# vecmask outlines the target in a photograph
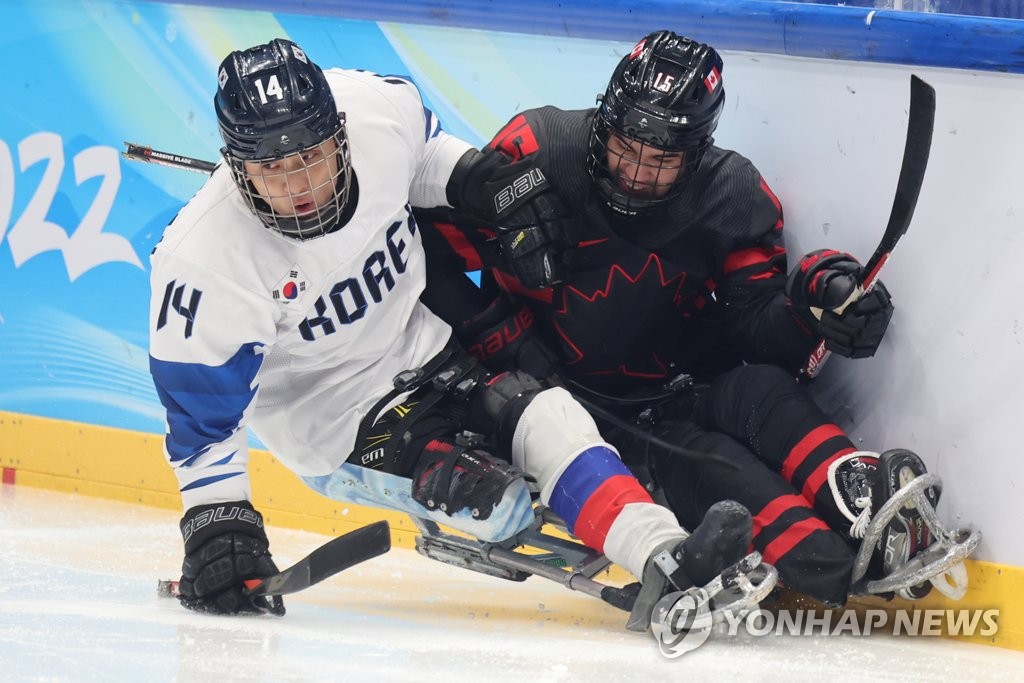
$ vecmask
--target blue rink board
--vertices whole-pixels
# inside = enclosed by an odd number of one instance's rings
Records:
[[[564,0],[518,0],[512,3],[489,0],[436,0],[432,1],[376,0],[367,3],[348,0],[303,0],[294,10],[319,15],[392,22],[413,23],[572,38],[630,41],[658,28],[669,28],[713,44],[718,48],[811,57],[1024,73],[1024,21],[1018,18],[984,17],[967,15],[971,8],[992,13],[999,12],[1019,17],[1024,10],[988,0],[930,3],[951,12],[955,6],[962,14],[929,13],[872,8],[870,2],[826,4],[772,0]],[[278,0],[184,0],[205,5],[270,10],[282,7]]]

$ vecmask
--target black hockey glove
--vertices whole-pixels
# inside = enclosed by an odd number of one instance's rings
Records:
[[[519,369],[539,380],[553,378],[557,375],[557,356],[540,338],[536,331],[534,314],[527,306],[513,304],[506,296],[500,295],[482,312],[457,327],[456,335],[467,351],[478,359],[490,370],[500,372]]]
[[[882,281],[876,281],[870,292],[864,293],[860,285],[863,268],[852,255],[832,250],[818,250],[805,256],[790,274],[786,286],[786,294],[796,314],[824,338],[828,350],[850,358],[862,358],[874,355],[883,337],[893,313],[893,305],[888,291]]]
[[[281,596],[250,596],[245,594],[244,580],[269,576],[279,572],[270,554],[262,517],[247,500],[191,507],[183,516],[180,526],[184,541],[185,555],[179,587],[181,604],[191,610],[218,614],[259,613],[267,612],[279,616],[284,615],[285,609]]]
[[[569,265],[571,238],[571,221],[566,208],[542,170],[528,157],[513,161],[499,151],[488,149],[481,153],[463,158],[453,173],[449,186],[448,199],[454,207],[473,214],[495,225],[501,254],[510,271],[528,289],[542,289],[564,281]]]

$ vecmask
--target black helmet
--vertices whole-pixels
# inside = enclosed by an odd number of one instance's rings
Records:
[[[695,171],[712,140],[712,136],[724,106],[723,63],[719,54],[711,47],[668,31],[657,31],[643,38],[617,65],[604,95],[599,97],[591,137],[588,167],[597,187],[614,210],[625,215],[635,215],[645,209],[678,195],[690,175]],[[683,154],[682,164],[677,175],[658,190],[638,193],[629,192],[609,168],[608,138],[614,133],[628,145],[653,147],[663,152]]]
[[[218,71],[218,90],[214,100],[221,135],[225,144],[221,151],[232,171],[235,181],[252,210],[266,225],[292,237],[303,239],[319,236],[333,229],[348,198],[351,176],[349,150],[343,114],[339,112],[323,71],[292,41],[276,39],[265,44],[230,53],[222,62]],[[276,172],[278,180],[285,179],[285,187],[290,188],[292,184],[285,174],[311,181],[315,175],[321,200],[307,203],[307,210],[300,213],[274,206],[276,198],[291,207],[291,189],[284,190],[287,194],[268,197],[265,181]],[[331,171],[327,174],[312,174],[310,168],[270,171],[261,170],[283,166],[272,162],[301,153],[301,160],[319,158]],[[323,186],[329,182],[334,192],[327,199]],[[310,150],[323,152],[319,157]]]

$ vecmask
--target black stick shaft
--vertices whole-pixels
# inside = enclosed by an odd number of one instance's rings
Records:
[[[860,284],[864,293],[868,292],[875,285],[882,267],[898,242],[908,229],[916,207],[928,163],[933,132],[936,101],[934,88],[917,76],[912,74],[908,127],[903,159],[892,208],[887,226],[877,247],[864,268]],[[817,377],[831,353],[826,348],[826,340],[821,339],[806,361],[801,373],[808,378]]]

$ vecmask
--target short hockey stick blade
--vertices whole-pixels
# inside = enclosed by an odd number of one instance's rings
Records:
[[[862,292],[868,292],[874,286],[881,270],[893,249],[908,229],[915,210],[928,164],[934,124],[936,98],[934,88],[916,75],[911,75],[911,91],[907,133],[903,158],[894,199],[887,226],[877,247],[864,268],[861,283]],[[831,353],[826,348],[826,341],[822,339],[808,357],[801,372],[808,378],[817,377]]]
[[[153,163],[170,167],[208,174],[212,173],[216,167],[215,163],[194,158],[155,150],[150,147],[129,142],[125,142],[126,149],[121,153],[124,158],[134,161]]]
[[[353,566],[388,552],[391,548],[390,529],[387,520],[382,520],[338,537],[321,546],[292,566],[272,576],[259,579],[251,579],[245,582],[247,595],[282,595],[301,591]],[[160,580],[158,584],[158,595],[162,597],[175,597],[179,595],[178,580]]]

